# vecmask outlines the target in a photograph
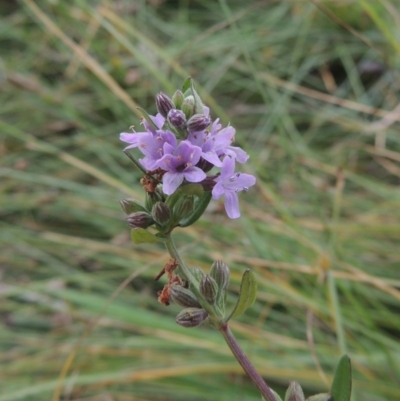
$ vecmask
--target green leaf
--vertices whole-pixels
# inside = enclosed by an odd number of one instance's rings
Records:
[[[333,399],[331,395],[332,394],[326,393],[320,393],[315,395],[314,395],[307,398],[306,401],[332,401]]]
[[[257,283],[254,274],[251,270],[247,269],[244,273],[242,279],[239,297],[235,307],[231,314],[226,321],[228,321],[233,318],[235,318],[243,314],[247,308],[249,308],[254,302],[256,298],[257,288]]]
[[[145,119],[153,128],[158,129],[152,120],[149,115],[144,109],[140,108],[138,108],[141,112],[143,115],[143,116]]]
[[[195,100],[195,104],[194,113],[197,114],[204,114],[204,107],[201,99],[194,87],[193,81],[191,81],[191,89],[193,96]]]
[[[331,394],[334,401],[350,401],[351,394],[352,380],[352,376],[351,363],[350,359],[348,355],[343,355],[340,360],[336,369],[333,381],[331,388]]]
[[[185,95],[185,92],[189,90],[191,88],[192,78],[190,77],[188,77],[185,81],[182,87],[182,91]]]
[[[146,229],[142,228],[138,228],[136,229],[132,229],[131,232],[131,237],[132,239],[135,244],[150,243],[155,243],[160,241],[161,239],[146,230]]]
[[[192,224],[198,220],[204,212],[208,205],[211,199],[211,191],[204,191],[201,197],[197,198],[196,199],[194,209],[192,213],[188,216],[184,218],[179,221],[179,226],[182,227],[186,227]]]
[[[198,197],[200,197],[203,195],[204,191],[202,185],[198,184],[186,184],[188,185],[183,185],[178,189],[180,190],[182,194],[189,195],[194,195]]]

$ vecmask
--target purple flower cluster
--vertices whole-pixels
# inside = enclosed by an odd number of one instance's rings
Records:
[[[185,113],[185,104],[181,110],[165,95],[161,93],[155,98],[159,112],[156,116],[149,116],[149,120],[143,119],[142,124],[144,128],[144,132],[120,133],[120,140],[129,144],[125,149],[138,148],[144,156],[139,161],[147,171],[163,170],[163,192],[167,195],[172,195],[183,182],[200,183],[207,178],[207,172],[213,167],[221,168],[220,174],[214,175],[212,194],[214,199],[218,199],[225,194],[225,208],[229,217],[233,219],[240,216],[238,197],[237,193],[246,190],[255,184],[255,177],[251,175],[242,173],[235,173],[235,163],[245,163],[249,157],[241,148],[232,146],[236,129],[230,126],[223,128],[217,119],[212,123],[207,106],[202,106],[203,113]]]

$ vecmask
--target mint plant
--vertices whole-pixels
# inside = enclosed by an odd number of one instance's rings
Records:
[[[144,131],[120,134],[120,139],[129,145],[123,150],[143,173],[141,181],[145,194],[144,203],[134,199],[121,199],[121,207],[127,215],[126,220],[131,229],[131,236],[135,244],[163,242],[171,257],[156,279],[165,274],[168,280],[158,298],[165,305],[175,302],[184,308],[176,317],[177,324],[189,328],[196,327],[207,321],[219,330],[233,354],[266,401],[281,401],[280,397],[268,386],[240,347],[229,327],[229,321],[242,315],[256,300],[257,280],[251,270],[246,270],[243,275],[238,299],[232,311],[226,312],[226,294],[229,282],[230,268],[222,261],[215,261],[207,274],[198,267],[190,268],[183,260],[178,252],[171,234],[176,227],[186,227],[196,222],[204,212],[212,199],[224,198],[225,210],[230,219],[240,218],[239,193],[250,189],[257,182],[254,176],[236,171],[236,165],[245,163],[249,157],[243,149],[233,146],[235,130],[232,126],[222,127],[218,119],[212,121],[209,108],[205,107],[190,78],[184,83],[182,91],[177,90],[171,98],[160,92],[156,97],[157,116],[152,116],[143,111],[142,125]],[[351,368],[349,359],[346,355],[340,362],[330,393],[309,396],[309,401],[349,401],[351,392]],[[299,383],[291,382],[285,396],[285,401],[304,401],[305,397]],[[129,149],[137,149],[141,154],[141,158],[137,159],[129,153]]]

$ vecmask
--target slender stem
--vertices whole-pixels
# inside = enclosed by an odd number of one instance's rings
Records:
[[[167,249],[171,257],[175,259],[179,266],[180,272],[185,280],[192,284],[191,289],[197,298],[200,302],[202,306],[208,313],[212,319],[216,314],[214,309],[212,305],[208,304],[204,299],[202,295],[199,290],[199,284],[198,280],[194,277],[189,268],[185,263],[180,256],[178,251],[172,239],[171,235],[169,235],[165,243]]]
[[[174,242],[173,241],[171,236],[169,234],[168,238],[165,243],[167,249],[171,257],[175,259],[177,262],[181,271],[181,272],[185,279],[197,287],[198,282],[194,276],[192,274],[189,268],[182,259],[179,254],[178,250],[177,250]]]
[[[223,336],[233,354],[246,373],[250,378],[258,389],[266,401],[277,401],[272,391],[268,386],[244,353],[234,336],[230,330],[227,323],[224,323],[217,319],[215,311],[212,306],[206,302],[202,304],[203,308],[209,313],[210,317],[213,317],[214,323]],[[203,298],[198,288],[198,282],[191,272],[189,268],[182,259],[179,254],[171,237],[169,236],[165,243],[166,247],[172,258],[176,260],[179,266],[182,276],[192,284],[192,289],[199,300]]]
[[[219,327],[219,329],[232,352],[235,357],[243,369],[253,382],[260,392],[264,398],[268,401],[277,401],[272,391],[255,368],[248,358],[244,353],[230,329],[226,323]]]

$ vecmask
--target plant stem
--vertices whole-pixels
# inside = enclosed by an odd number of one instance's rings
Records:
[[[225,323],[219,327],[219,329],[232,352],[235,357],[246,373],[250,378],[255,385],[259,390],[263,397],[268,401],[277,401],[272,391],[255,368],[248,358],[244,353],[230,329],[227,323]]]
[[[202,306],[208,313],[212,317],[216,315],[214,308],[205,301],[202,295],[199,290],[199,283],[196,279],[191,272],[189,267],[185,263],[180,256],[178,251],[172,239],[170,234],[165,242],[166,247],[171,257],[175,259],[179,266],[180,272],[184,279],[185,279],[192,284],[191,289],[197,298],[200,302]]]
[[[185,279],[197,287],[198,282],[195,277],[194,277],[190,271],[190,269],[185,263],[180,256],[178,251],[172,239],[171,235],[169,235],[167,240],[165,242],[166,247],[171,257],[176,260],[179,266],[179,267],[184,279]]]
[[[266,401],[277,401],[272,391],[264,381],[253,365],[244,353],[227,324],[222,322],[216,318],[215,310],[211,306],[205,303],[201,305],[206,309],[214,323],[223,336],[233,354],[246,373],[250,378],[258,389]],[[181,275],[192,284],[191,288],[199,300],[203,298],[198,289],[198,282],[191,272],[189,267],[185,263],[180,256],[170,235],[169,236],[165,243],[167,249],[171,257],[175,259],[179,266]]]

